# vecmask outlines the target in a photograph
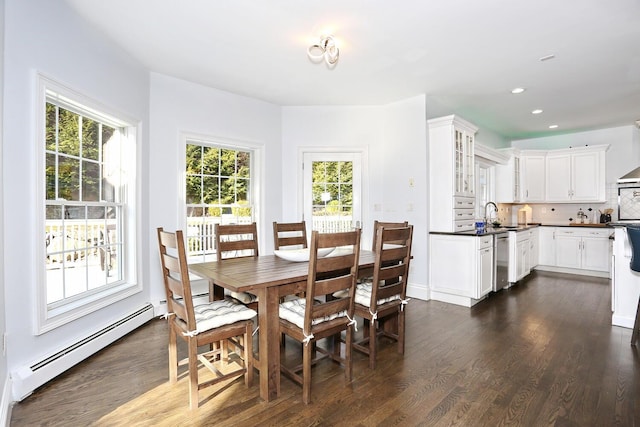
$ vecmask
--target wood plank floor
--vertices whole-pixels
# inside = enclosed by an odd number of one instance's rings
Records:
[[[329,360],[321,362],[313,371],[312,405],[301,403],[301,389],[286,378],[282,378],[281,398],[269,403],[260,400],[257,383],[248,390],[239,379],[221,389],[209,388],[198,410],[188,410],[187,382],[184,377],[173,387],[168,384],[166,321],[154,320],[39,389],[12,409],[11,426],[179,426],[202,425],[233,426],[391,426],[640,426],[640,358],[636,349],[630,345],[631,329],[610,326],[610,285],[609,280],[552,273],[533,273],[529,279],[511,289],[499,292],[470,309],[432,301],[411,300],[407,309],[407,344],[405,357],[398,355],[390,341],[382,340],[377,370],[369,370],[365,355],[354,352],[354,380],[345,385],[343,369]],[[299,351],[299,347],[292,343],[287,345],[287,358]]]

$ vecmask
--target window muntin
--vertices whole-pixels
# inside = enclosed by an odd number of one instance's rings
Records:
[[[187,228],[187,251],[191,261],[200,261],[213,260],[216,253],[214,229],[215,224],[244,224],[254,222],[254,198],[252,194],[252,173],[253,151],[249,149],[221,146],[194,140],[187,140],[185,162],[185,184]]]
[[[352,230],[353,224],[353,161],[312,161],[312,228],[321,232],[339,232]]]

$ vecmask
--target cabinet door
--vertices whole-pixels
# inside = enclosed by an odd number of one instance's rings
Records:
[[[539,234],[538,236],[539,229],[530,230],[530,247],[529,258],[530,262],[529,269],[530,270],[536,267],[539,263],[539,253],[538,249],[539,243]]]
[[[521,279],[530,273],[529,264],[529,240],[525,240],[517,242],[517,261],[517,280]]]
[[[572,155],[572,160],[571,164],[572,170],[572,191],[571,198],[574,200],[599,200],[601,196],[599,191],[600,173],[600,157],[601,153],[596,152],[594,153],[582,153]]]
[[[573,268],[581,268],[581,237],[577,236],[572,232],[567,231],[562,233],[557,233],[556,238],[556,258],[558,267]]]
[[[521,157],[521,165],[523,168],[523,200],[531,202],[538,201],[545,201],[545,156],[527,156],[529,155]]]
[[[539,265],[556,266],[556,243],[555,239],[556,227],[539,227],[539,237],[538,252],[539,256],[538,260]]]
[[[610,241],[608,237],[597,237],[583,237],[582,242],[582,268],[584,269],[609,272],[610,250]]]
[[[454,176],[455,184],[454,182],[455,196],[473,196],[475,193],[475,177],[474,148],[474,136],[458,128],[454,128],[455,158],[454,168],[455,168]]]
[[[546,197],[547,201],[566,201],[571,199],[571,156],[567,154],[565,155],[547,155],[546,162]]]
[[[492,290],[493,280],[494,275],[493,272],[493,248],[489,248],[481,249],[479,252],[479,261],[478,265],[479,269],[478,276],[477,293],[474,298],[478,299],[487,294]]]

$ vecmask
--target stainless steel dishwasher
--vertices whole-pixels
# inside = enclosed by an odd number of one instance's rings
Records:
[[[494,234],[494,246],[495,274],[495,280],[493,284],[493,292],[509,287],[508,277],[509,259],[509,235],[508,231],[503,233]]]

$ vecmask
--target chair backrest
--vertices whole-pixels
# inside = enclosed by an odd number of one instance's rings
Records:
[[[378,228],[381,227],[404,227],[408,226],[408,221],[400,222],[382,222],[375,220],[374,223],[373,233],[372,246],[372,251],[376,252],[377,232]],[[392,242],[387,242],[390,243]]]
[[[411,253],[413,226],[409,225],[402,227],[378,227],[375,252],[376,254],[373,275],[370,306],[371,312],[375,313],[377,308],[377,302],[383,300],[390,300],[395,297],[399,297],[398,302],[406,299],[406,291]]]
[[[305,221],[293,223],[283,223],[273,222],[274,244],[275,251],[283,247],[288,246],[296,246],[302,248],[307,248],[308,246]]]
[[[310,248],[310,256],[306,295],[306,307],[304,325],[304,330],[313,333],[313,319],[337,317],[341,312],[346,312],[350,318],[353,318],[355,289],[359,263],[361,229],[357,229],[353,231],[337,233],[320,233],[316,231],[312,232]],[[344,325],[344,317],[323,322],[320,327],[326,329],[338,324]],[[328,256],[320,258],[317,255],[317,249],[335,247],[335,251]],[[329,299],[321,298],[342,291],[347,291],[348,298]]]
[[[193,308],[193,304],[185,246],[182,231],[178,230],[174,233],[164,231],[161,226],[157,231],[160,256],[167,301],[167,307],[168,313],[173,313],[181,320],[186,323],[186,330],[195,330],[196,326],[195,313]]]
[[[218,262],[227,258],[252,257],[258,257],[258,244],[257,227],[255,222],[249,224],[215,225],[215,233],[217,257]]]
[[[629,242],[631,246],[632,252],[632,256],[630,262],[630,269],[637,272],[640,272],[640,228],[633,227],[627,226],[626,228]]]

